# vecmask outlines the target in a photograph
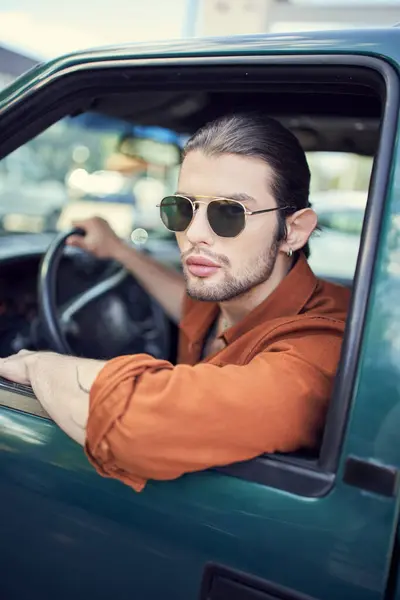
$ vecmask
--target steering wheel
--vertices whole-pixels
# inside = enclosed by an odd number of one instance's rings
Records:
[[[132,335],[135,339],[135,352],[149,353],[158,358],[168,358],[170,350],[170,332],[168,320],[162,308],[136,281],[124,267],[114,271],[101,281],[71,300],[62,309],[57,308],[57,274],[67,238],[73,235],[86,235],[83,230],[74,228],[57,236],[51,244],[43,258],[39,271],[38,290],[38,298],[40,321],[46,337],[53,350],[63,354],[74,354],[66,335],[74,331],[75,339],[83,337],[78,324],[78,314],[89,306],[91,322],[97,336],[101,335],[104,328],[103,340],[105,349],[111,348],[109,356],[95,356],[90,358],[103,358],[108,359],[118,355],[132,353]],[[135,308],[129,300],[133,293],[145,299],[146,315],[135,315]],[[105,309],[104,303],[108,296],[109,301]]]

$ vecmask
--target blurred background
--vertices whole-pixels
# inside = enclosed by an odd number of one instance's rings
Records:
[[[0,162],[0,236],[18,232],[42,233],[67,227],[75,219],[97,214],[105,216],[121,236],[128,237],[134,228],[139,226],[151,231],[153,243],[170,235],[161,229],[154,199],[174,191],[178,172],[180,151],[185,142],[185,136],[158,128],[133,127],[126,123],[89,115],[59,122]],[[71,0],[63,6],[49,0],[2,0],[0,7],[0,89],[39,62],[88,47],[189,38],[207,36],[223,36],[289,32],[295,37],[300,31],[390,26],[400,22],[400,0],[112,0],[98,0],[94,3]],[[307,153],[312,175],[311,201],[318,212],[323,234],[322,242],[316,236],[313,245],[323,244],[321,251],[312,253],[312,266],[319,272],[318,260],[324,257],[324,275],[352,277],[355,266],[373,158],[366,154],[315,151]]]
[[[237,34],[244,34],[292,32],[314,29],[331,29],[391,25],[399,21],[399,0],[166,0],[100,0],[84,3],[79,0],[71,0],[63,5],[50,0],[2,0],[0,4],[0,43],[33,60],[43,60],[72,51],[94,46],[198,36],[223,36]],[[9,57],[3,56],[0,69],[6,77],[14,74]],[[22,57],[15,61],[15,69],[23,70],[27,64]]]

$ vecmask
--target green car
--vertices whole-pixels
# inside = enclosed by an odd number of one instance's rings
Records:
[[[49,419],[29,389],[0,379],[0,598],[6,600],[128,599],[215,600],[306,599],[399,600],[400,336],[400,28],[212,39],[96,50],[67,56],[34,68],[0,93],[0,357],[22,349],[49,349],[96,358],[109,358],[126,353],[145,352],[175,361],[177,330],[160,308],[118,264],[98,260],[63,244],[75,219],[98,213],[108,219],[120,235],[142,243],[148,235],[141,249],[177,266],[180,260],[173,237],[162,231],[155,204],[175,186],[183,141],[202,124],[224,113],[256,109],[279,119],[297,135],[309,157],[317,193],[340,188],[342,207],[359,191],[368,199],[357,213],[324,211],[330,226],[354,237],[348,265],[332,234],[326,251],[323,222],[315,242],[317,274],[352,288],[352,300],[342,353],[321,447],[315,454],[263,455],[251,461],[188,475],[172,482],[152,482],[138,495],[122,483],[97,476],[81,450]],[[26,181],[28,165],[34,165],[34,184]],[[159,133],[149,139],[141,133],[145,127]]]

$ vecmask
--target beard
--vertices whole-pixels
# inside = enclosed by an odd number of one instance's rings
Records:
[[[186,282],[187,294],[194,300],[213,302],[225,302],[245,295],[252,289],[268,280],[272,274],[277,258],[279,247],[277,237],[266,251],[250,264],[246,265],[239,274],[235,276],[228,271],[229,262],[226,257],[212,255],[208,253],[210,258],[218,258],[219,262],[224,270],[224,274],[223,281],[214,284],[206,278],[202,279],[197,277],[195,281],[184,269],[184,274]],[[203,250],[201,254],[208,256]]]

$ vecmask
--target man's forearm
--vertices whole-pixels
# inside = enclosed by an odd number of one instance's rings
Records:
[[[90,389],[99,372],[106,362],[62,356],[52,353],[35,353],[28,359],[27,366],[30,383],[38,399],[51,418],[72,438],[80,444],[84,446],[86,431],[86,427],[89,411],[89,397]]]
[[[185,291],[185,285],[183,276],[171,268],[167,267],[148,255],[139,252],[122,242],[115,253],[114,258],[118,261],[128,270],[129,270],[146,291],[158,301],[168,315],[175,323],[180,323],[182,304]]]

